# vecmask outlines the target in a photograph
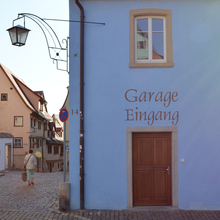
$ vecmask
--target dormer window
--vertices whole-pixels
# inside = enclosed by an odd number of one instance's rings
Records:
[[[43,105],[40,101],[39,103],[39,110],[42,111],[43,111]]]

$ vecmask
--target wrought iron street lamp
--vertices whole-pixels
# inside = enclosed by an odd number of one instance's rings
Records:
[[[68,47],[69,37],[66,37],[68,38],[62,40],[62,43],[66,43],[65,47],[62,47],[61,43],[57,36],[55,32],[52,28],[45,20],[59,21],[66,22],[77,22],[81,23],[81,25],[85,23],[94,24],[100,24],[105,25],[105,23],[94,22],[76,21],[69,20],[51,19],[42,18],[34,14],[28,13],[18,13],[18,18],[13,20],[12,24],[12,28],[6,29],[9,33],[11,39],[12,45],[19,46],[24,46],[26,42],[27,37],[30,30],[26,28],[25,27],[25,18],[28,18],[35,22],[41,29],[45,37],[48,49],[49,56],[53,61],[55,63],[58,70],[67,71],[69,74],[69,63],[68,65],[69,56]],[[14,25],[15,21],[20,20],[18,19],[23,19],[24,23],[23,26],[19,25],[16,26]],[[61,62],[63,64],[61,68],[60,66]]]
[[[30,30],[25,28],[26,27],[23,27],[19,25],[12,27],[7,30],[9,33],[11,39],[12,45],[18,46],[22,46],[25,45],[28,34]]]
[[[49,55],[49,56],[53,61],[55,63],[58,70],[67,71],[69,74],[68,55],[68,43],[69,37],[66,37],[68,38],[62,40],[62,44],[65,40],[66,45],[63,48],[55,32],[47,22],[45,21],[46,19],[41,18],[38,16],[33,14],[27,13],[20,13],[19,15],[18,13],[18,18],[13,20],[12,28],[6,29],[9,33],[11,39],[12,45],[19,46],[24,46],[26,42],[27,37],[30,30],[26,28],[25,27],[25,18],[28,18],[35,22],[41,29],[42,30],[45,37],[48,49]],[[24,24],[23,26],[19,25],[15,26],[14,22],[18,20],[23,18]],[[60,63],[65,64],[65,68],[64,66],[60,67]],[[54,19],[49,19],[52,20]]]

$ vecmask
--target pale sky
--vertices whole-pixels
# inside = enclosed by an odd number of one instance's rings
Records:
[[[43,18],[63,19],[68,21],[69,17],[69,9],[68,0],[39,0],[35,1],[25,0],[0,0],[1,5],[0,22],[0,62],[9,69],[19,78],[22,79],[29,88],[34,91],[44,91],[45,98],[48,102],[47,106],[49,114],[59,114],[59,111],[65,100],[67,93],[67,87],[69,84],[69,77],[67,72],[57,70],[55,65],[49,57],[46,41],[43,32],[37,24],[29,19],[26,19],[26,25],[25,27],[31,30],[29,33],[27,40],[26,45],[22,47],[17,47],[12,45],[8,32],[6,30],[12,26],[12,21],[17,18],[18,13],[31,13]],[[69,26],[68,22],[64,22],[46,21],[54,30],[58,36],[59,40],[66,39],[69,34]],[[15,23],[23,26],[23,21]],[[61,46],[65,47],[65,43]]]

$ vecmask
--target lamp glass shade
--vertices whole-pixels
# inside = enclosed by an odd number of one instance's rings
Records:
[[[28,34],[30,30],[23,27],[19,25],[18,25],[16,26],[15,26],[11,28],[7,29],[7,30],[9,33],[11,39],[12,45],[18,46],[22,46],[25,45]]]

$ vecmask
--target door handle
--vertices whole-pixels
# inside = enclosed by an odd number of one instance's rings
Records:
[[[170,166],[167,167],[169,168],[165,169],[168,171],[168,175],[170,175]]]

